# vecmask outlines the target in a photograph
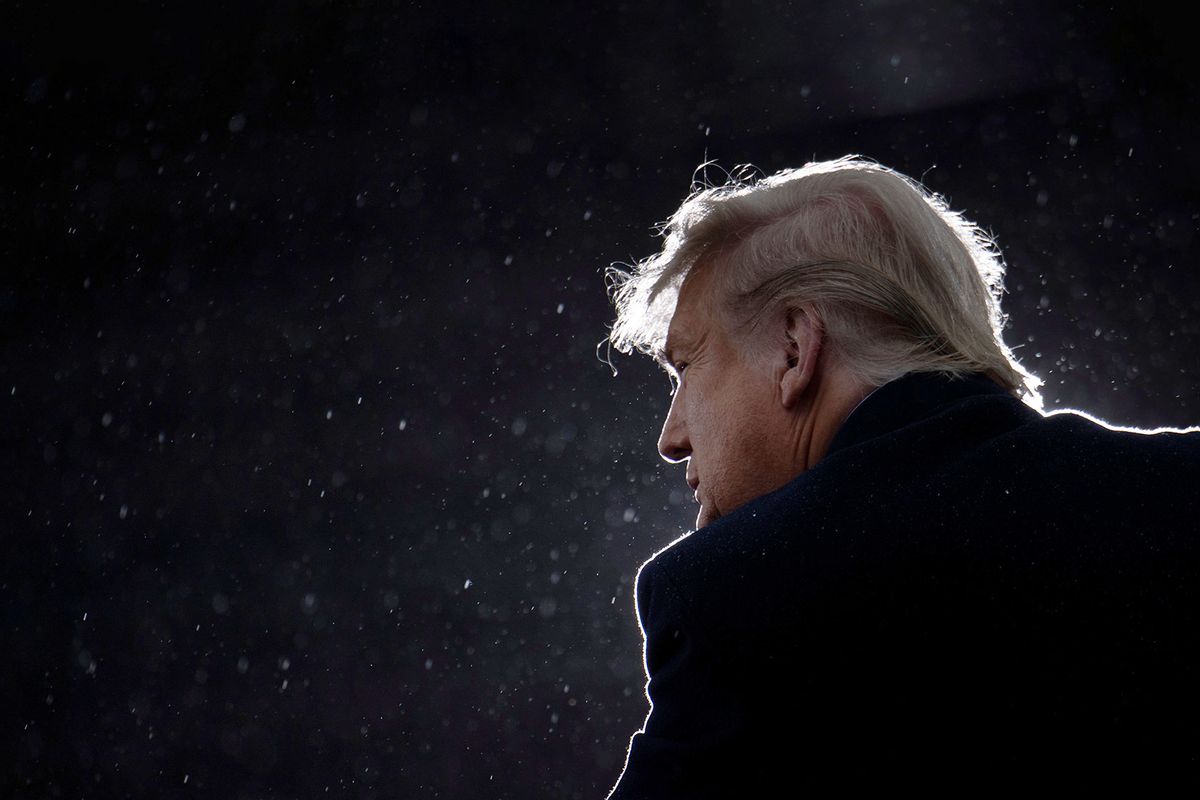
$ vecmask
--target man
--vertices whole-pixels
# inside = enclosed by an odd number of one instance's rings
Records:
[[[989,791],[1200,785],[1200,433],[1195,429],[1147,433],[1113,429],[1077,413],[1041,414],[1038,383],[1001,340],[1003,263],[988,237],[912,180],[871,162],[849,157],[694,193],[666,224],[663,251],[616,277],[613,345],[655,354],[677,382],[658,448],[666,461],[682,462],[699,506],[696,528],[645,562],[637,575],[636,606],[644,636],[649,714],[630,742],[626,765],[610,799],[752,797],[910,789],[970,795]]]

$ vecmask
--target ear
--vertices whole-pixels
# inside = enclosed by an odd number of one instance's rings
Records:
[[[788,311],[785,317],[785,329],[786,366],[779,377],[783,407],[791,409],[796,406],[810,385],[814,376],[824,337],[823,324],[810,307],[800,307]]]

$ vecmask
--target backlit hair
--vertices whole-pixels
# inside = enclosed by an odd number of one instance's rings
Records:
[[[807,304],[824,324],[826,349],[865,385],[878,386],[909,372],[984,373],[1032,406],[1040,407],[1039,379],[1023,368],[1001,338],[1006,319],[1000,308],[1005,266],[993,239],[917,182],[893,170],[855,155],[754,179],[743,168],[721,186],[698,186],[659,231],[666,238],[660,252],[626,269],[613,266],[607,271],[617,316],[608,340],[621,352],[642,351],[659,357],[683,279],[698,265],[715,270],[714,296],[727,329],[754,350],[759,324]]]

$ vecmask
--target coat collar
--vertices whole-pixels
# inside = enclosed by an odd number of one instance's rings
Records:
[[[953,377],[942,373],[914,372],[895,379],[877,388],[864,398],[848,416],[834,437],[826,455],[898,429],[929,416],[946,405],[969,397],[983,395],[1013,395],[982,373],[974,373],[961,377]]]

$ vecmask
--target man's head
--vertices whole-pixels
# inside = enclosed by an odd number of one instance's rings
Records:
[[[660,454],[670,462],[688,461],[686,479],[700,506],[695,526],[702,527],[748,501],[784,485],[819,459],[842,420],[869,390],[829,357],[821,358],[824,337],[820,319],[808,308],[797,308],[769,327],[778,335],[750,351],[728,333],[715,311],[718,272],[708,264],[694,268],[682,285],[666,339],[664,361],[677,384],[658,445]]]
[[[819,460],[846,415],[871,389],[909,372],[983,373],[1036,406],[1038,380],[1021,367],[1001,339],[1003,263],[989,238],[910,178],[855,156],[778,173],[758,181],[739,180],[695,191],[665,225],[663,251],[626,270],[612,269],[617,317],[609,339],[621,351],[639,350],[658,357],[678,383],[658,447],[665,459],[689,461],[687,476],[701,504],[698,527],[791,480]]]

